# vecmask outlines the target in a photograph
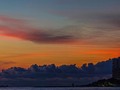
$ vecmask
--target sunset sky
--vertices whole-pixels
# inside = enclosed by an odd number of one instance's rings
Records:
[[[78,67],[84,63],[88,63],[90,62],[95,63],[101,61],[108,60],[109,58],[120,57],[120,0],[1,0],[0,3],[0,68],[7,68],[13,66],[29,67],[32,64],[44,65],[42,64],[51,64],[53,63],[57,65],[68,64],[77,64]]]

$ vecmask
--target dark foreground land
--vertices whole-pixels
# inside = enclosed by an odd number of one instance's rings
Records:
[[[99,80],[96,82],[94,82],[90,84],[86,85],[81,85],[84,87],[120,87],[120,80],[112,78],[108,79]]]

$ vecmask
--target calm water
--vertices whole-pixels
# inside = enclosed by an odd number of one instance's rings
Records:
[[[64,88],[29,88],[31,87],[20,88],[16,87],[18,88],[13,87],[15,88],[11,88],[7,87],[9,88],[0,88],[0,90],[120,90],[120,87],[115,87],[117,88],[111,87],[82,87],[78,88],[80,87],[74,88],[66,88],[68,87]]]

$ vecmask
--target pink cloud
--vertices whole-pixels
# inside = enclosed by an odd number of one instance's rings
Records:
[[[29,26],[27,26],[27,24],[25,20],[17,19],[9,17],[4,16],[0,16],[0,19],[1,23],[5,23],[1,25],[0,26],[0,35],[3,36],[12,37],[19,38],[24,40],[28,40],[33,42],[42,43],[65,43],[74,41],[74,38],[72,36],[68,35],[61,35],[57,36],[59,35],[56,36],[55,34],[50,34],[50,33],[45,31],[41,29],[37,29]]]

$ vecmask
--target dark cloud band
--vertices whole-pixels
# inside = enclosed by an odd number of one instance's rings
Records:
[[[29,27],[26,25],[25,25],[24,21],[17,19],[6,17],[1,16],[0,19],[1,22],[5,24],[3,25],[1,25],[0,28],[0,34],[5,36],[9,36],[19,38],[24,40],[28,40],[33,42],[42,43],[65,43],[74,41],[74,37],[73,37],[70,35],[60,35],[50,34],[50,33],[40,29],[35,29],[31,27]]]

